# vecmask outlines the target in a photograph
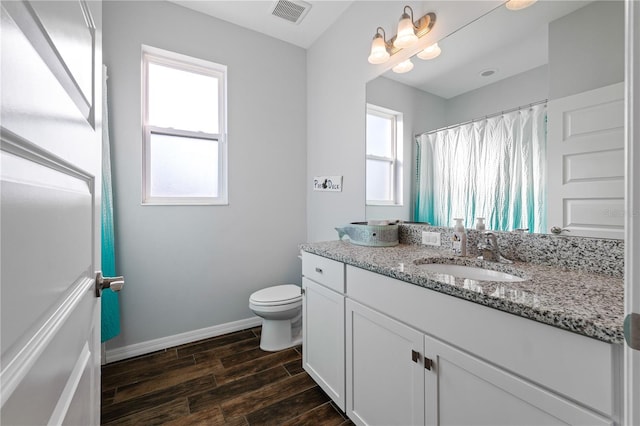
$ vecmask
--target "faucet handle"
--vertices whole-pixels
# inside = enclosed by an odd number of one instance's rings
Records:
[[[487,245],[495,247],[497,247],[497,238],[494,232],[490,231],[486,231],[484,232],[483,233],[483,237]]]

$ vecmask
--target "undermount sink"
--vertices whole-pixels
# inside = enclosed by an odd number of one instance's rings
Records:
[[[454,264],[432,263],[419,263],[417,266],[427,271],[442,274],[451,275],[455,277],[483,281],[512,282],[521,282],[527,279],[504,272],[487,269],[479,267]]]

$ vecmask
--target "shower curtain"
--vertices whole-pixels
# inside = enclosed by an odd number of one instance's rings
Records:
[[[438,226],[453,226],[453,217],[463,218],[465,227],[472,228],[476,217],[485,217],[488,230],[512,230],[518,228],[527,228],[532,232],[543,232],[546,228],[545,200],[546,160],[546,103],[528,107],[511,112],[417,136],[417,188],[414,220]]]
[[[116,276],[114,236],[113,207],[110,153],[110,143],[108,125],[107,80],[107,68],[103,65],[103,85],[102,162],[102,189],[101,254],[102,270],[103,276]],[[104,289],[102,293],[101,300],[102,315],[101,322],[101,341],[104,342],[120,334],[120,319],[118,294],[109,289]]]

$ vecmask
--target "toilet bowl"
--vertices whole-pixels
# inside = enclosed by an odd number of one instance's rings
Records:
[[[302,339],[301,325],[302,317],[302,302],[301,287],[291,284],[286,284],[266,288],[255,292],[250,296],[249,307],[256,315],[262,318],[262,326],[260,348],[266,351],[276,351],[295,346],[301,343]]]

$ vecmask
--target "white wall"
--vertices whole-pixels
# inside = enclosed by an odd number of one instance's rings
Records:
[[[624,77],[624,1],[596,1],[580,9],[575,12],[550,23],[549,28],[549,71],[550,75],[549,90],[550,99],[557,99],[623,81]],[[614,50],[610,46],[620,46]]]
[[[544,65],[533,69],[499,81],[483,87],[457,96],[448,100],[446,106],[446,125],[452,125],[475,119],[509,109],[518,107],[542,100],[548,99],[549,83],[548,66]]]
[[[114,173],[117,270],[126,277],[126,285],[121,293],[122,331],[120,336],[108,342],[108,348],[112,349],[252,317],[248,302],[250,292],[278,283],[299,283],[301,273],[297,245],[305,240],[306,100],[306,53],[303,49],[167,2],[108,2],[104,2],[104,59],[109,71],[109,104]],[[228,65],[229,206],[141,206],[141,140],[140,85],[141,43]]]
[[[446,100],[437,96],[414,88],[384,77],[379,77],[367,83],[366,88],[366,102],[403,113],[403,156],[401,160],[403,165],[403,206],[377,206],[367,205],[366,210],[366,219],[399,219],[407,221],[413,220],[413,202],[414,184],[412,177],[416,175],[415,158],[416,147],[414,134],[445,126],[445,110]]]

